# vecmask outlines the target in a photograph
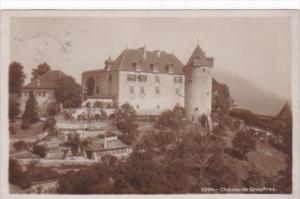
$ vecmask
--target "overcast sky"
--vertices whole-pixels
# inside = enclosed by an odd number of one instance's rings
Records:
[[[290,80],[291,76],[290,63],[290,26],[288,18],[257,18],[253,17],[243,18],[211,18],[151,18],[97,17],[90,18],[46,17],[33,18],[29,17],[26,18],[12,18],[11,23],[11,47],[10,51],[11,61],[21,62],[24,67],[29,81],[32,68],[45,61],[54,69],[58,69],[73,76],[80,84],[81,80],[81,73],[86,70],[103,68],[105,59],[110,56],[114,59],[126,48],[137,48],[145,45],[148,50],[163,50],[173,53],[185,64],[198,42],[208,56],[213,56],[215,61],[214,70],[225,71],[251,82],[259,87],[286,99],[290,98]]]

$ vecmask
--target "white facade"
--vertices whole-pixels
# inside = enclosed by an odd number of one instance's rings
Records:
[[[118,104],[121,105],[125,103],[129,103],[136,109],[137,113],[142,115],[153,114],[155,115],[169,109],[173,109],[176,105],[180,106],[184,106],[184,75],[170,74],[143,73],[142,73],[119,71],[119,83]],[[146,77],[146,81],[128,81],[128,75],[137,76],[141,75]]]
[[[55,102],[55,93],[54,89],[22,89],[21,95],[20,98],[20,111],[22,114],[25,110],[26,103],[29,97],[31,91],[34,95],[36,99],[39,110],[39,114],[41,115],[45,113],[47,110],[49,104]]]

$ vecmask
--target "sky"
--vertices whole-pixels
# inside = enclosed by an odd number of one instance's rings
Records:
[[[39,64],[45,62],[49,64],[53,70],[60,70],[76,78],[77,82],[81,83],[81,73],[87,70],[100,69],[104,67],[104,61],[110,56],[114,59],[126,48],[138,48],[144,46],[149,50],[163,50],[175,54],[184,65],[187,61],[198,43],[208,56],[214,57],[214,70],[221,71],[237,76],[250,82],[262,89],[285,99],[289,99],[291,95],[290,30],[289,18],[285,17],[197,17],[190,18],[183,17],[95,17],[13,17],[10,24],[10,61],[16,61],[21,63],[27,76],[26,83],[30,80],[31,70]]]

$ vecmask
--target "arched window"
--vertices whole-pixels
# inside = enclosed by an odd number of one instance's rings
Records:
[[[88,78],[87,83],[87,95],[90,96],[94,94],[95,84],[95,78],[94,80],[93,76],[92,76]]]

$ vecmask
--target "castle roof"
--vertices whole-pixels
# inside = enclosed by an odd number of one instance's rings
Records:
[[[194,60],[198,60],[199,61],[199,65],[204,66],[208,66],[212,67],[213,65],[213,61],[214,61],[213,57],[206,57],[205,52],[201,49],[199,45],[197,45],[188,61],[186,65],[184,66],[186,67],[195,65],[194,64]]]
[[[282,120],[288,120],[292,119],[292,113],[288,103],[286,103],[281,110],[277,115],[276,118]]]
[[[158,73],[168,73],[167,67],[172,67],[173,71],[173,74],[183,74],[183,65],[178,58],[174,55],[170,53],[163,51],[156,50],[152,51],[147,51],[145,47],[141,47],[143,48],[133,49],[126,49],[113,61],[113,65],[110,70],[131,71],[135,71],[135,70],[133,66],[134,62],[137,66],[140,66],[141,72],[152,72],[153,68],[150,67],[154,67],[156,68]]]
[[[67,75],[65,74],[59,70],[55,70],[53,71],[49,71],[33,81],[24,86],[23,88],[28,89],[53,89],[57,88],[57,81],[60,77],[65,76]]]

